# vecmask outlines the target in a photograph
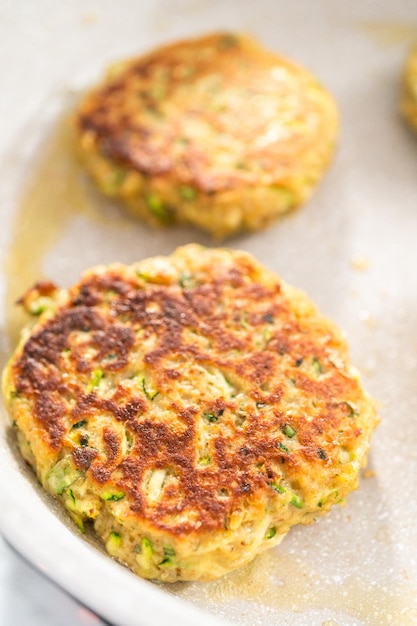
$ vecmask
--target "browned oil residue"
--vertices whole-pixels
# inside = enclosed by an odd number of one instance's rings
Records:
[[[265,624],[281,623],[282,612],[289,611],[299,615],[310,610],[325,610],[332,613],[332,619],[327,619],[328,624],[338,624],[338,615],[343,615],[344,621],[349,614],[352,621],[361,620],[367,624],[410,626],[417,623],[416,591],[408,587],[406,582],[390,587],[383,587],[379,584],[372,584],[355,576],[339,577],[328,579],[320,573],[311,569],[300,560],[276,550],[272,550],[261,555],[251,564],[224,577],[203,586],[195,583],[175,588],[175,592],[183,598],[197,603],[216,613],[220,612],[223,605],[227,604],[227,615],[236,619],[236,623],[246,625],[244,614],[239,608],[239,601],[255,603],[258,616],[266,606]]]
[[[72,139],[71,124],[67,113],[56,125],[52,134],[45,140],[32,160],[33,167],[14,209],[15,217],[10,247],[5,251],[4,264],[4,272],[6,279],[6,328],[11,350],[16,345],[21,327],[28,321],[16,303],[19,297],[32,285],[44,277],[42,265],[43,259],[59,239],[72,216],[80,212],[93,214],[94,210],[88,197],[89,193],[88,188],[82,182],[82,172],[76,158]],[[0,355],[3,361],[7,355]]]

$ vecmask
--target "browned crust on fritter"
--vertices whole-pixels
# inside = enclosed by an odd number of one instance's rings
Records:
[[[337,467],[340,448],[353,449],[364,433],[351,414],[353,402],[358,411],[369,410],[359,382],[345,366],[346,347],[338,331],[302,298],[303,311],[293,304],[293,294],[280,280],[259,267],[249,255],[235,252],[229,263],[208,256],[187,288],[175,281],[157,285],[120,266],[111,266],[104,271],[90,272],[69,293],[69,300],[34,330],[11,366],[17,396],[28,403],[49,455],[57,459],[71,453],[74,463],[99,488],[110,484],[126,492],[131,510],[151,526],[180,537],[191,533],[223,528],[229,514],[250,502],[255,506],[274,496],[273,486],[285,474],[286,483],[296,490],[307,484],[313,474],[318,482]],[[202,388],[200,404],[174,393],[184,379],[184,371],[190,364],[220,371],[236,391],[245,390],[244,423],[239,423],[240,405],[234,398],[210,397]],[[88,441],[69,439],[72,427],[81,420],[94,422],[98,416],[105,419],[100,446],[90,447]],[[146,471],[167,468],[171,478],[157,503],[150,505],[143,487]],[[197,425],[202,423],[211,432],[210,465],[200,466],[195,456],[199,446]],[[151,398],[144,385],[130,383],[138,372],[132,355],[140,353],[157,391]],[[97,366],[114,385],[101,397],[88,383]],[[123,453],[119,431],[121,425],[133,443],[128,455]],[[288,425],[297,432],[297,446],[284,435]],[[333,362],[336,352],[343,365]]]
[[[188,40],[162,47],[149,54],[121,65],[121,69],[88,95],[81,104],[77,119],[78,133],[91,135],[99,152],[106,158],[148,176],[156,177],[176,185],[189,184],[203,192],[210,193],[257,185],[285,184],[290,180],[309,175],[303,164],[304,155],[316,148],[318,162],[323,161],[323,169],[332,151],[326,144],[334,142],[337,125],[336,108],[331,98],[308,72],[289,60],[266,50],[249,37],[217,32],[202,38]],[[278,122],[271,135],[271,123]]]

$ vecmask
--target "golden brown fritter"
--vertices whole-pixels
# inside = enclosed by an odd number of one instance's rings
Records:
[[[332,155],[338,128],[337,110],[333,99],[309,72],[292,62],[265,49],[248,37],[218,33],[160,48],[147,55],[116,66],[102,84],[86,96],[80,105],[76,121],[79,151],[86,166],[104,193],[122,199],[133,213],[153,224],[168,224],[176,221],[194,224],[221,238],[242,230],[256,230],[263,227],[280,214],[298,205],[308,198],[325,170]]]
[[[171,256],[148,259],[131,266],[113,265],[92,269],[69,291],[54,291],[50,282],[37,285],[22,299],[27,309],[41,317],[30,332],[26,334],[4,373],[3,389],[24,458],[33,466],[44,488],[60,500],[82,530],[89,519],[108,551],[142,576],[167,581],[215,578],[247,562],[263,550],[278,543],[294,524],[311,522],[357,487],[359,468],[365,464],[371,434],[377,422],[374,405],[362,388],[357,372],[349,364],[345,343],[336,327],[320,313],[302,292],[290,287],[244,252],[188,246],[179,249]]]
[[[403,72],[401,99],[400,105],[401,111],[405,118],[413,129],[417,131],[417,46],[415,46],[408,55]]]

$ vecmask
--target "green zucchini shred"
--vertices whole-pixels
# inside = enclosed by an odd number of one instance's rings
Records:
[[[296,432],[296,431],[291,425],[286,423],[287,424],[284,424],[282,428],[282,432],[289,438],[293,438],[295,436]]]
[[[265,327],[263,331],[263,339],[265,343],[267,343],[271,340],[272,336],[271,328]]]
[[[83,447],[87,447],[89,442],[89,435],[85,433],[80,436],[80,440],[79,441],[81,446]]]
[[[61,496],[65,489],[74,483],[83,473],[73,465],[69,457],[64,457],[63,459],[59,460],[53,468],[49,472],[46,478],[46,484],[49,491]]]
[[[359,416],[360,413],[359,412],[356,405],[353,402],[349,401],[344,401],[342,404],[346,405],[348,409],[348,413],[349,417],[355,417]]]
[[[217,422],[218,420],[218,416],[211,412],[206,411],[202,413],[204,414],[203,415],[208,422],[213,423]]]
[[[184,273],[179,276],[179,285],[184,289],[189,289],[194,288],[196,284],[194,279],[190,274]]]
[[[80,515],[70,510],[68,510],[68,512],[71,518],[74,522],[80,531],[80,532],[84,534],[85,533],[85,529],[83,519]]]
[[[108,538],[106,542],[106,548],[109,553],[113,556],[116,556],[121,546],[122,542],[122,537],[120,533],[116,531],[111,531]]]
[[[109,501],[119,501],[125,497],[125,493],[123,492],[105,492],[100,496],[102,500]]]
[[[143,536],[141,543],[142,554],[145,558],[150,559],[153,554],[153,547],[151,542],[148,538],[144,537]]]
[[[291,504],[297,508],[301,509],[304,505],[304,502],[302,498],[298,495],[294,493],[293,493],[291,497],[290,504]]]
[[[166,222],[170,220],[170,215],[163,201],[157,194],[153,193],[149,193],[146,197],[147,206],[152,215],[162,222]]]
[[[317,357],[313,357],[312,362],[313,368],[315,373],[317,377],[323,372],[323,369],[321,364]]]
[[[183,185],[179,187],[179,194],[183,200],[192,200],[196,199],[197,195],[198,195],[197,190],[193,187],[187,185]]]
[[[71,426],[71,430],[76,429],[78,429],[86,425],[87,423],[87,421],[83,419],[77,422]]]
[[[38,316],[45,311],[47,307],[46,308],[46,304],[36,301],[32,303],[31,304],[29,308],[29,312],[31,315]]]
[[[152,393],[148,391],[146,387],[145,379],[143,376],[142,381],[142,388],[145,395],[148,400],[152,401],[158,396],[160,392],[158,391]]]
[[[265,536],[266,539],[272,539],[276,534],[276,528],[274,527],[270,527],[272,528],[269,528]]]
[[[273,490],[281,494],[282,494],[286,493],[287,489],[278,483],[271,483],[271,486]]]
[[[100,369],[95,369],[93,371],[88,384],[88,391],[90,392],[98,387],[101,381],[104,376],[104,372]]]

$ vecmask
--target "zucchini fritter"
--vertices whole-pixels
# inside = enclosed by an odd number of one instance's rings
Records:
[[[337,110],[333,99],[309,72],[289,60],[267,50],[248,37],[222,33],[168,45],[139,58],[127,61],[114,67],[103,83],[86,96],[80,104],[76,120],[77,141],[81,158],[104,194],[121,199],[135,215],[154,225],[178,222],[193,224],[221,239],[241,230],[257,230],[308,198],[324,172],[332,155],[338,128]]]
[[[27,331],[4,373],[3,390],[23,456],[31,464],[44,488],[61,502],[82,531],[89,521],[110,553],[143,577],[165,581],[211,579],[239,567],[279,542],[294,524],[312,522],[357,487],[359,470],[366,462],[371,434],[377,422],[374,404],[362,387],[357,373],[349,364],[346,345],[339,330],[315,308],[304,293],[288,285],[243,252],[189,245],[178,249],[172,256],[151,258],[129,266],[117,264],[91,269],[70,290],[59,290],[50,283],[39,283],[22,299],[27,311],[39,316],[31,331]]]
[[[406,61],[403,73],[402,89],[400,106],[402,114],[414,130],[417,131],[417,46],[415,46],[409,54]]]

